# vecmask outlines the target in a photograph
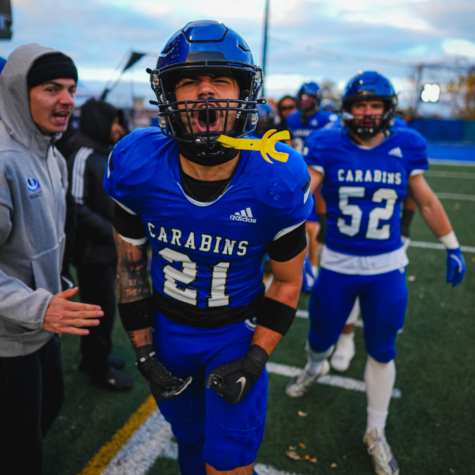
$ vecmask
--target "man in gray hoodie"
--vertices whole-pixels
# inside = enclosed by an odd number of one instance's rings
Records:
[[[89,331],[80,327],[97,325],[103,313],[99,306],[67,301],[77,292],[77,288],[61,292],[60,273],[64,249],[65,197],[67,186],[67,173],[65,160],[55,148],[54,143],[66,129],[69,117],[74,107],[77,71],[71,59],[59,52],[34,44],[19,47],[11,53],[0,77],[0,373],[0,472],[7,474],[20,473],[35,475],[41,472],[42,440],[60,409],[64,398],[64,392],[59,333],[86,335]]]

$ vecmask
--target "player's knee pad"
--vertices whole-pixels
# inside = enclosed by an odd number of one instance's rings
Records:
[[[305,349],[307,354],[308,361],[312,363],[318,363],[323,361],[329,357],[332,353],[334,348],[334,344],[328,349],[325,351],[321,352],[317,352],[312,349],[308,341],[307,340]]]

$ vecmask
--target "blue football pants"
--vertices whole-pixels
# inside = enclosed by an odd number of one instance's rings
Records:
[[[387,363],[396,357],[395,342],[398,331],[403,327],[407,305],[408,292],[404,271],[397,270],[382,274],[374,275],[348,275],[321,268],[316,282],[312,290],[309,305],[310,327],[308,341],[312,350],[318,353],[323,353],[336,343],[343,329],[357,297],[360,299],[361,311],[364,324],[364,336],[367,353],[378,362]]]
[[[231,404],[219,396],[210,388],[206,388],[204,384],[206,378],[212,369],[241,357],[248,352],[254,332],[254,326],[247,321],[218,328],[200,328],[174,323],[156,311],[154,334],[154,345],[159,361],[176,376],[182,378],[192,376],[193,380],[189,387],[178,397],[158,404],[160,411],[171,426],[178,443],[180,471],[184,475],[206,475],[205,462],[220,471],[230,470],[253,463],[262,440],[264,430],[267,405],[267,372],[264,370],[262,375],[241,403]]]

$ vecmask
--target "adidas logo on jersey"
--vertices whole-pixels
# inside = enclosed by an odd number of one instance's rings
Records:
[[[401,150],[400,147],[396,147],[388,152],[389,155],[395,156],[399,158],[403,158],[403,155]]]
[[[250,208],[246,208],[245,210],[241,210],[240,212],[236,212],[234,215],[230,215],[230,219],[237,221],[251,223],[256,223],[256,219],[253,218],[252,212]]]

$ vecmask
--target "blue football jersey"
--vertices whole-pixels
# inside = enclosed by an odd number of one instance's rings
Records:
[[[302,119],[301,111],[297,111],[289,115],[286,120],[286,123],[291,132],[294,148],[300,153],[302,153],[304,143],[309,134],[316,130],[321,128],[328,124],[328,123],[336,121],[339,117],[333,112],[321,109],[316,112],[305,120]]]
[[[400,234],[400,225],[401,205],[406,195],[409,177],[429,168],[427,156],[427,142],[420,134],[408,128],[398,128],[378,146],[371,149],[364,149],[357,146],[348,135],[348,128],[323,129],[315,132],[308,137],[304,150],[304,158],[308,165],[324,173],[322,195],[327,205],[327,221],[326,244],[331,250],[351,255],[368,256],[386,253],[399,249],[402,245]]]
[[[275,161],[271,164],[263,160],[259,151],[241,151],[241,157],[231,181],[223,193],[211,202],[197,202],[186,194],[180,178],[178,145],[176,141],[165,136],[156,128],[136,130],[119,142],[113,150],[104,181],[105,190],[112,198],[141,218],[153,249],[152,276],[154,291],[175,303],[201,309],[223,309],[247,306],[262,293],[262,263],[266,244],[278,238],[307,219],[313,203],[309,196],[309,170],[301,156],[286,144],[277,144],[276,149],[289,154],[288,162],[284,163]]]

